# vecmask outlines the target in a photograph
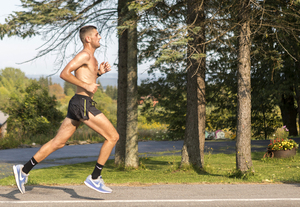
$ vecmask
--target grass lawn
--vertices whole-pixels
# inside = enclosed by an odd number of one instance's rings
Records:
[[[282,183],[300,183],[300,156],[298,151],[297,155],[293,158],[280,159],[262,158],[264,154],[263,152],[252,153],[253,169],[254,167],[255,173],[237,177],[235,171],[235,154],[205,154],[205,168],[201,170],[190,167],[179,168],[181,156],[173,155],[162,155],[151,157],[144,157],[140,158],[140,167],[137,169],[125,169],[122,167],[116,167],[113,160],[108,161],[102,173],[105,182],[109,185],[136,185],[159,184],[194,183]],[[79,164],[62,166],[33,170],[30,173],[29,180],[27,185],[81,185],[86,178],[93,170],[95,162],[90,162]],[[0,185],[15,185],[14,177],[10,176],[0,180]]]

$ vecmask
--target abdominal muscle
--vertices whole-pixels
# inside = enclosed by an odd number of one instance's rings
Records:
[[[97,71],[91,71],[87,66],[83,66],[79,68],[75,71],[75,77],[82,81],[86,83],[96,83],[97,75]],[[77,87],[76,94],[87,96],[93,98],[94,93],[89,92],[83,88],[78,86]]]

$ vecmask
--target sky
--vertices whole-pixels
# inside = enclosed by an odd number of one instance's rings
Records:
[[[58,68],[54,63],[56,58],[56,54],[49,54],[36,60],[26,63],[18,64],[29,60],[35,57],[38,52],[37,48],[41,46],[44,42],[41,36],[37,36],[29,38],[23,39],[19,37],[9,37],[5,36],[0,42],[0,69],[4,69],[5,67],[9,67],[18,68],[26,74],[24,75],[43,75],[45,76],[53,74]],[[14,11],[22,11],[21,4],[20,0],[8,0],[1,3],[0,12],[0,22],[1,24],[5,23],[5,18]],[[107,61],[112,65],[117,61],[118,44],[117,38],[112,38],[112,41],[106,43],[103,39],[99,42],[107,48],[110,48],[106,50],[106,55],[105,61]],[[103,61],[104,55],[99,53],[97,58],[99,63]],[[112,72],[117,73],[117,66],[112,66]],[[102,46],[102,49],[99,51],[104,51]]]

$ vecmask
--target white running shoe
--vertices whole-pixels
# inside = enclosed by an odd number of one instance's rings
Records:
[[[92,179],[91,175],[89,175],[84,182],[87,186],[99,192],[104,193],[111,193],[112,191],[113,190],[106,186],[105,186],[104,182],[102,178],[102,176],[99,176],[96,180]]]
[[[27,183],[28,179],[28,175],[30,174],[27,174],[23,172],[22,173],[22,169],[24,166],[22,165],[14,165],[13,167],[13,171],[17,186],[18,186],[18,188],[23,195],[25,192],[25,186],[23,186]]]

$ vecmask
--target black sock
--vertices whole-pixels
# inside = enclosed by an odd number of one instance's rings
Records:
[[[94,170],[92,174],[92,179],[97,179],[101,174],[102,168],[103,170],[103,165],[102,165],[98,163],[96,163]]]
[[[35,157],[32,157],[31,160],[28,161],[24,166],[22,170],[24,173],[28,174],[31,169],[37,164],[39,163],[33,158]]]

